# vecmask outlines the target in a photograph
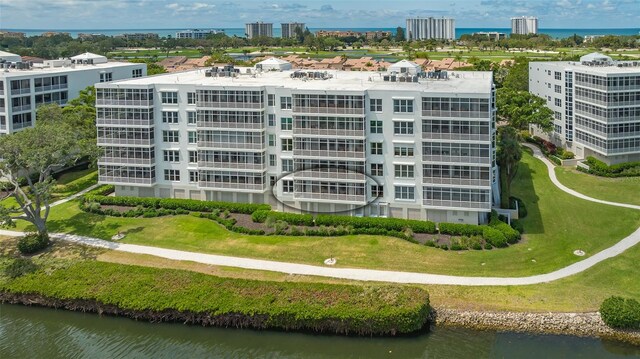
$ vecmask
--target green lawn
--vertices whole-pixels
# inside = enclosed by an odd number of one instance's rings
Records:
[[[53,208],[50,218],[51,231],[69,232],[107,239],[119,231],[127,232],[124,242],[193,251],[314,264],[320,264],[331,255],[338,257],[338,266],[370,268],[474,276],[523,276],[548,272],[580,260],[571,252],[580,248],[590,255],[610,246],[634,231],[640,224],[640,211],[608,206],[577,199],[557,189],[548,179],[545,165],[525,153],[512,192],[526,203],[529,214],[523,223],[527,234],[522,242],[509,248],[489,251],[446,251],[413,244],[399,239],[379,236],[311,237],[269,236],[249,236],[228,232],[213,221],[187,216],[152,218],[115,218],[85,213],[79,210],[76,201]]]
[[[610,201],[640,205],[640,177],[606,178],[588,174],[578,171],[574,168],[564,167],[555,167],[556,174],[561,183],[570,188],[584,194],[594,198]]]

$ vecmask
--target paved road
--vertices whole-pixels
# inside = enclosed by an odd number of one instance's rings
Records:
[[[364,281],[372,281],[417,284],[429,284],[475,286],[504,286],[537,284],[553,281],[579,273],[593,266],[602,261],[617,255],[640,242],[640,228],[629,236],[612,246],[594,255],[576,263],[550,273],[526,277],[467,277],[405,272],[319,266],[216,255],[207,254],[112,242],[99,239],[69,234],[51,234],[52,237],[66,241],[131,253],[144,254],[175,260],[183,260],[206,264],[277,272],[301,275],[307,275]],[[534,147],[534,155],[547,165],[549,175],[554,184],[564,191],[575,196],[587,200],[622,207],[640,209],[640,206],[604,201],[588,197],[565,187],[556,178],[553,164],[543,157],[539,149]],[[22,232],[0,230],[0,235],[11,236],[20,236]]]

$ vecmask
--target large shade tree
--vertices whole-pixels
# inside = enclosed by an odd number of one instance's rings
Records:
[[[516,175],[519,162],[522,157],[522,150],[518,141],[518,135],[516,129],[510,126],[504,126],[499,128],[498,135],[498,146],[496,154],[496,159],[500,167],[501,189],[501,208],[509,208],[510,205],[509,200],[510,196],[511,184]]]
[[[501,121],[506,121],[509,126],[519,130],[528,130],[530,125],[534,125],[544,132],[550,132],[554,129],[553,120],[553,111],[546,107],[546,101],[542,98],[532,94],[527,91],[520,91],[505,87],[497,90],[497,112],[498,116]]]

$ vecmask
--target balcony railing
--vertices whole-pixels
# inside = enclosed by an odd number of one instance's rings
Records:
[[[443,200],[423,199],[423,206],[438,207],[445,207],[467,209],[482,209],[491,210],[491,202],[481,202],[459,201]]]
[[[202,141],[198,141],[196,146],[203,148],[226,149],[236,149],[257,150],[261,150],[265,148],[265,144],[261,143],[254,143],[232,142],[222,142]]]
[[[304,170],[300,171],[296,171],[294,174],[294,179],[309,178],[332,179],[336,180],[365,181],[366,177],[364,174],[356,172],[350,171],[344,171],[342,172],[338,171],[316,170]]]
[[[155,178],[135,178],[115,176],[99,175],[99,182],[103,183],[112,184],[139,184],[150,185],[155,183]]]
[[[347,108],[325,107],[309,107],[293,106],[292,111],[294,113],[326,114],[349,115],[364,115],[365,111],[364,108]]]
[[[111,125],[120,126],[154,126],[154,119],[113,119],[97,118],[96,123],[99,126]]]
[[[31,104],[27,104],[29,105],[13,106],[12,107],[12,111],[15,112],[26,111],[30,111],[32,108]]]
[[[324,150],[313,150],[293,149],[294,156],[312,157],[329,158],[344,158],[363,159],[367,156],[364,151],[346,151]]]
[[[111,157],[103,156],[98,160],[98,164],[107,164],[111,165],[111,164],[134,165],[151,165],[155,163],[155,159],[135,158]]]
[[[353,202],[362,204],[366,203],[366,195],[355,195],[343,194],[321,193],[299,192],[294,192],[294,199],[323,200],[333,202]]]
[[[31,92],[31,88],[29,87],[30,88],[12,89],[11,91],[11,95],[13,95],[26,94]]]
[[[198,181],[199,187],[205,188],[218,189],[230,189],[245,190],[258,191],[263,192],[265,187],[264,184],[254,184],[240,183],[222,182],[218,182]]]
[[[477,186],[488,187],[491,185],[490,180],[474,179],[451,178],[435,177],[423,177],[423,184],[439,184],[458,185]]]
[[[365,137],[365,130],[357,130],[335,129],[324,129],[302,128],[294,128],[293,132],[295,136],[296,135],[316,135],[320,136],[341,137],[346,137],[344,136],[353,137]]]
[[[262,109],[265,105],[262,103],[238,102],[218,102],[198,101],[196,105],[203,108],[223,108],[246,109]]]
[[[266,168],[265,164],[246,163],[228,162],[220,162],[202,161],[198,161],[198,168],[219,169],[230,169],[253,170],[257,170],[261,171]]]
[[[490,118],[490,111],[460,111],[438,110],[422,110],[422,117],[444,117],[467,118]]]
[[[458,163],[481,164],[491,164],[491,157],[483,157],[461,156],[452,156],[430,155],[423,155],[422,160],[426,162],[449,162]]]
[[[132,106],[147,107],[151,107],[154,105],[153,100],[129,100],[107,99],[96,99],[96,106]]]
[[[155,143],[154,139],[137,139],[115,138],[98,138],[97,143],[99,145],[130,145],[151,146]]]
[[[481,141],[488,142],[492,140],[489,134],[467,134],[445,133],[423,132],[422,135],[422,139],[439,139],[443,140],[464,141]]]
[[[68,88],[68,84],[64,83],[66,84],[61,84],[45,86],[36,86],[35,88],[35,92],[39,92],[55,90],[62,89],[66,89]]]
[[[260,130],[264,130],[265,126],[263,122],[257,123],[252,123],[230,122],[219,122],[201,121],[197,121],[197,128],[222,129],[237,129]]]

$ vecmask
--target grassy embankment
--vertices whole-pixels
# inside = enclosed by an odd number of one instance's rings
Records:
[[[578,171],[574,168],[564,167],[556,167],[556,174],[561,183],[570,188],[591,197],[604,200],[629,204],[640,205],[640,177],[628,177],[614,178],[600,177]]]

